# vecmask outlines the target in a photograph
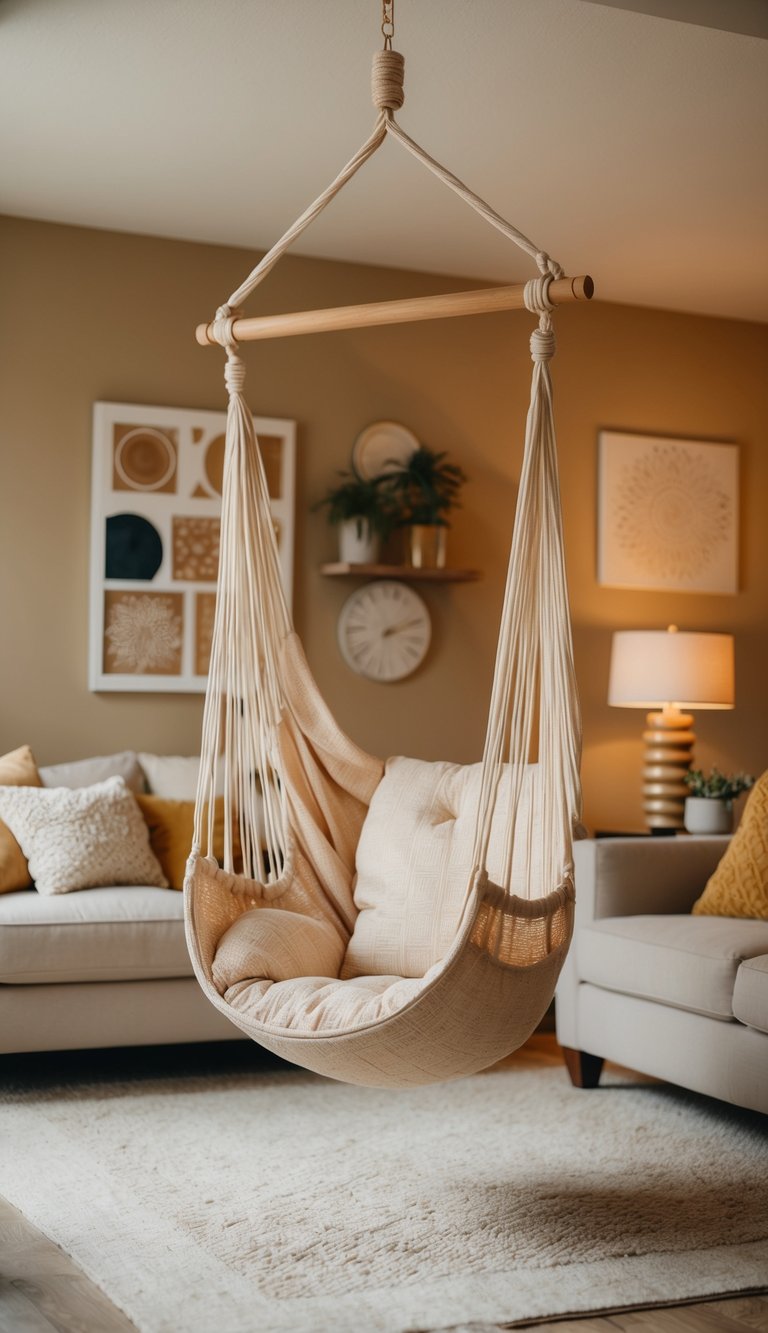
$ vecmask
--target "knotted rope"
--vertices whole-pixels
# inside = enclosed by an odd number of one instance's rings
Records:
[[[225,348],[232,339],[232,320],[237,311],[295,242],[382,144],[388,135],[396,140],[481,216],[532,258],[543,276],[563,277],[563,269],[527,237],[499,214],[461,180],[431,156],[405,132],[395,119],[394,114],[404,103],[404,59],[401,53],[386,47],[373,54],[371,81],[372,101],[378,113],[372,132],[327,188],[312,202],[264,256],[218,311],[211,330],[213,338]]]
[[[374,53],[372,65],[371,90],[373,104],[380,111],[393,111],[398,109],[404,104],[404,72],[405,64],[403,54],[388,47]]]

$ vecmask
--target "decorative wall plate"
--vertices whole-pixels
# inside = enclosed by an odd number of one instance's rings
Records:
[[[362,480],[369,480],[392,471],[406,463],[421,443],[409,429],[394,421],[380,421],[372,424],[362,431],[355,441],[352,452],[352,468]]]

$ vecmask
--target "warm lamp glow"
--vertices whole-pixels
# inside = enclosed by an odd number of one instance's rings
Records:
[[[681,709],[725,709],[734,708],[734,642],[731,634],[683,632],[670,625],[667,631],[620,631],[613,635],[608,702],[614,706],[657,710],[648,712],[643,773],[644,810],[647,826],[656,831],[682,829],[686,793],[685,776],[691,765],[695,739],[692,716]]]
[[[672,626],[666,631],[623,631],[614,633],[609,688],[610,705],[648,709],[674,703],[681,708],[727,709],[734,707],[734,641],[732,635],[716,633],[682,632]]]

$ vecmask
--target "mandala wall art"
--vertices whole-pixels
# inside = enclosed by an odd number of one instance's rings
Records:
[[[598,534],[598,582],[606,586],[699,593],[735,593],[738,589],[738,449],[736,445],[603,432],[599,435]]]
[[[210,654],[219,556],[220,517],[226,418],[223,413],[109,403],[94,404],[93,437],[90,633],[89,683],[91,690],[203,692]],[[293,570],[295,460],[295,422],[278,419],[254,418],[267,478],[284,586],[290,607]]]

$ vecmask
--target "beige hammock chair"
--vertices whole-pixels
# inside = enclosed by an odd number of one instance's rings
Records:
[[[403,102],[403,59],[386,36],[385,48],[374,56],[373,97],[379,112],[372,135],[326,191],[267,254],[197,339],[224,346],[229,396],[217,603],[204,721],[194,840],[185,886],[186,933],[196,976],[210,1002],[255,1040],[280,1056],[328,1076],[358,1084],[408,1086],[453,1078],[481,1070],[515,1050],[542,1020],[571,939],[574,901],[572,837],[580,815],[580,728],[565,577],[549,361],[554,350],[550,313],[555,301],[590,297],[590,279],[565,279],[559,267],[414,143],[397,124],[393,113]],[[244,372],[237,342],[267,336],[523,306],[540,316],[531,338],[533,384],[483,760],[468,766],[395,758],[385,764],[362,751],[338,728],[311,675],[284,599],[264,468],[243,392]],[[524,286],[352,308],[244,320],[238,308],[291,244],[388,136],[395,139],[536,261],[541,275]],[[223,791],[225,843],[221,868],[213,856],[217,774]]]

